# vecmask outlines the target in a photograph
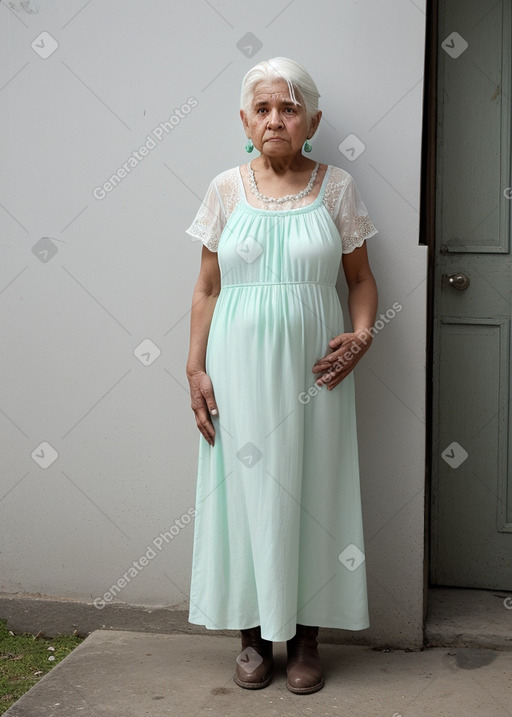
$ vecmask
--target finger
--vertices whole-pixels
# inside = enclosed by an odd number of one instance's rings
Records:
[[[206,390],[203,394],[204,400],[208,410],[211,415],[218,415],[218,408],[212,391]]]
[[[210,414],[214,415],[218,415],[218,405],[217,407],[212,384],[210,379],[209,384],[204,388],[202,392],[207,406]]]
[[[209,445],[213,446],[214,444],[214,435],[211,434],[205,426],[198,426],[201,433]]]
[[[314,366],[312,370],[315,372],[330,369],[333,362],[334,362],[343,355],[343,352],[335,352],[328,354],[320,359],[318,359]]]
[[[208,443],[209,445],[213,446],[214,444],[212,437],[209,434],[206,430],[201,427],[199,427],[199,429],[202,435]]]
[[[326,390],[331,391],[335,388],[345,379],[348,374],[350,374],[349,370],[346,374],[338,378],[334,383],[330,384],[329,383]]]
[[[346,367],[347,362],[342,360],[338,360],[331,363],[324,364],[321,369],[324,373],[323,375],[327,377],[331,377],[336,375]],[[341,357],[337,357],[338,359]]]
[[[326,362],[325,367],[328,369],[339,370],[338,366],[343,367],[350,364],[354,358],[354,354],[351,352],[350,348],[346,346],[342,346],[340,349],[334,352],[328,356]]]
[[[199,429],[202,434],[208,442],[212,445],[214,444],[215,430],[212,423],[209,419],[206,409],[199,409],[196,413],[196,422]]]
[[[332,364],[339,360],[343,358],[349,349],[343,345],[341,348],[330,353],[318,360],[315,366],[320,367],[320,370],[325,370],[330,368]]]
[[[333,347],[338,346],[340,346],[343,342],[346,336],[346,334],[341,334],[335,337],[334,337],[329,341],[329,345]]]
[[[334,374],[330,371],[326,371],[323,375],[316,379],[315,383],[316,383],[322,386],[328,385],[333,379]]]
[[[346,366],[340,365],[338,366],[334,366],[328,371],[324,374],[322,378],[324,383],[328,388],[335,385],[339,382],[352,370],[353,366],[351,365]]]
[[[312,372],[316,373],[324,371],[329,369],[331,364],[325,361],[323,362],[319,362],[314,365],[312,369]]]
[[[354,369],[355,365],[346,368],[342,371],[337,374],[327,385],[328,390],[332,390],[348,376]]]

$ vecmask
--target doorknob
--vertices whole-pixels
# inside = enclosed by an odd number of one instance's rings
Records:
[[[469,277],[465,273],[459,272],[450,275],[442,274],[442,286],[451,286],[456,289],[460,291],[466,290],[470,283]]]

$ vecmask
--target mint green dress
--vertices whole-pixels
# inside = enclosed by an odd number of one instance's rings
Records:
[[[285,642],[296,633],[296,623],[361,631],[369,626],[353,371],[332,391],[316,386],[312,365],[327,352],[329,340],[344,331],[344,317],[335,285],[343,251],[351,251],[377,232],[369,218],[354,181],[346,171],[329,165],[316,200],[294,209],[259,209],[248,203],[237,167],[214,178],[201,208],[187,232],[218,253],[222,284],[211,321],[206,354],[206,370],[212,381],[219,413],[211,418],[217,434],[212,448],[200,433],[189,620],[210,629],[245,629],[260,625],[263,639]]]

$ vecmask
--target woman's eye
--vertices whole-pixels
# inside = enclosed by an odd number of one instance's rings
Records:
[[[296,112],[295,108],[291,107],[286,107],[285,109],[284,107],[284,112],[290,114],[295,114]],[[267,108],[258,108],[257,113],[258,114],[262,114],[267,112]]]

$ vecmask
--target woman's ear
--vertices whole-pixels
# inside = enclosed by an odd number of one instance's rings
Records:
[[[319,110],[313,117],[311,120],[310,127],[310,132],[312,132],[312,137],[318,128],[322,115],[322,111]]]
[[[246,133],[247,137],[249,137],[249,126],[246,113],[242,108],[240,111],[240,115],[243,125],[244,129]]]

